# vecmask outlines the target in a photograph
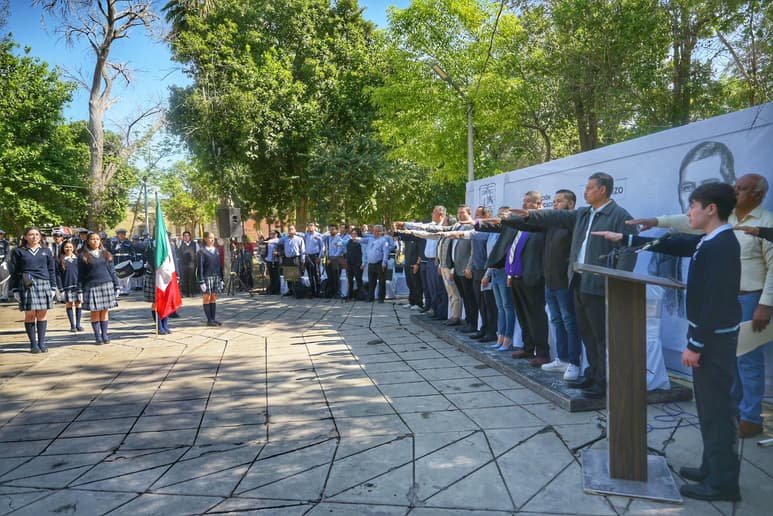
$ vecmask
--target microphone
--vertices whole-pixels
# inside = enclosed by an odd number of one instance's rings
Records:
[[[646,251],[655,246],[659,245],[660,243],[669,239],[672,237],[672,233],[667,233],[659,237],[646,243],[636,250],[635,253],[639,253],[643,251]]]

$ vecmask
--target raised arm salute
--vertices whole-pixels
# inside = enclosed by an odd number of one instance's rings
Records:
[[[636,233],[636,226],[626,225],[624,221],[632,219],[631,215],[611,198],[614,182],[613,178],[606,173],[598,172],[590,176],[585,188],[584,197],[589,206],[573,210],[514,210],[532,224],[564,227],[572,231],[572,237],[567,274],[573,294],[580,333],[585,344],[590,365],[583,379],[569,385],[582,389],[585,396],[595,398],[605,397],[606,391],[606,337],[604,280],[599,276],[574,271],[574,263],[581,263],[606,266],[606,256],[621,245],[604,239],[590,237],[590,232],[607,230],[627,234]],[[636,256],[632,254],[623,254],[616,265],[617,269],[632,270],[635,264]]]

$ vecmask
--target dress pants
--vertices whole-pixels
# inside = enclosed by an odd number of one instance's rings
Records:
[[[468,325],[477,329],[478,325],[478,304],[473,289],[473,279],[464,277],[463,270],[461,275],[456,273],[460,271],[455,271],[455,281],[459,289],[465,312],[465,320]]]
[[[267,267],[269,278],[269,283],[267,291],[267,294],[274,295],[279,295],[281,290],[280,273],[280,265],[276,262],[267,262]]]
[[[548,342],[548,322],[545,310],[545,293],[544,280],[539,281],[537,286],[527,286],[521,277],[511,277],[511,286],[517,318],[521,326],[524,350],[538,357],[549,358],[550,352]]]
[[[368,284],[369,288],[368,299],[373,301],[375,298],[376,281],[378,281],[379,292],[378,295],[379,300],[382,301],[385,299],[386,289],[386,272],[385,268],[381,262],[376,263],[368,263]]]
[[[360,268],[362,264],[347,262],[347,276],[348,288],[347,297],[350,299],[355,299],[356,291],[363,289],[363,270]],[[356,287],[354,286],[356,281]]]
[[[708,342],[704,342],[704,348],[699,361],[700,367],[693,369],[693,382],[695,398],[703,444],[703,451],[701,469],[707,476],[706,483],[716,489],[726,492],[734,492],[738,490],[739,464],[736,448],[738,431],[736,416],[736,406],[731,393],[736,374],[735,360],[738,332],[715,335]]]
[[[479,310],[482,324],[480,330],[487,335],[492,336],[496,334],[497,328],[497,309],[493,291],[490,289],[482,291],[481,282],[486,270],[473,270],[473,290]]]
[[[448,308],[448,297],[445,289],[443,285],[443,281],[438,271],[438,267],[433,258],[421,264],[422,278],[422,283],[424,287],[425,299],[425,308],[432,309],[434,313],[443,319],[447,318]]]
[[[454,319],[460,319],[461,315],[462,303],[461,295],[455,281],[453,268],[442,267],[440,268],[443,281],[443,285],[447,294],[448,303],[450,310],[449,318]]]
[[[581,282],[578,274],[574,274],[573,283],[574,303],[578,326],[582,340],[585,344],[589,367],[585,374],[586,378],[590,379],[596,384],[602,387],[606,387],[606,324],[605,301],[604,296],[581,293],[579,286]]]
[[[327,292],[321,292],[321,294],[330,297],[335,297],[339,295],[341,291],[340,286],[340,266],[339,257],[328,258],[328,259],[325,265],[327,277]]]
[[[305,269],[309,278],[311,290],[316,297],[320,294],[320,283],[321,285],[319,268],[316,262],[319,257],[319,254],[307,254],[305,260]]]
[[[423,296],[423,289],[420,269],[414,273],[413,268],[409,265],[405,265],[404,271],[405,271],[406,282],[409,290],[409,305],[424,307]]]

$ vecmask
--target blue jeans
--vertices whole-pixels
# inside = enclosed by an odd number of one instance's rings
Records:
[[[492,288],[498,312],[497,325],[497,334],[512,340],[515,327],[515,313],[514,302],[511,289],[507,285],[507,278],[504,269],[493,269],[491,277]]]
[[[765,348],[771,343],[767,343],[750,352],[736,358],[737,370],[737,376],[733,388],[733,397],[737,401],[739,414],[741,419],[755,423],[762,424],[762,401],[765,389]],[[739,295],[738,299],[742,309],[742,321],[752,320],[754,311],[759,303],[760,293],[750,293],[752,294]]]
[[[550,315],[550,321],[555,331],[556,351],[559,359],[577,366],[580,365],[581,344],[574,307],[572,290],[568,288],[552,290],[546,287],[546,299]]]

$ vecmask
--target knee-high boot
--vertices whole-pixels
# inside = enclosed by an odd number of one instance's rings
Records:
[[[37,344],[36,326],[35,322],[28,323],[24,322],[25,330],[27,334],[30,344],[30,353],[39,353],[40,351]]]
[[[45,342],[46,340],[47,320],[37,321],[37,335],[38,347],[42,353],[47,353],[48,349]]]

